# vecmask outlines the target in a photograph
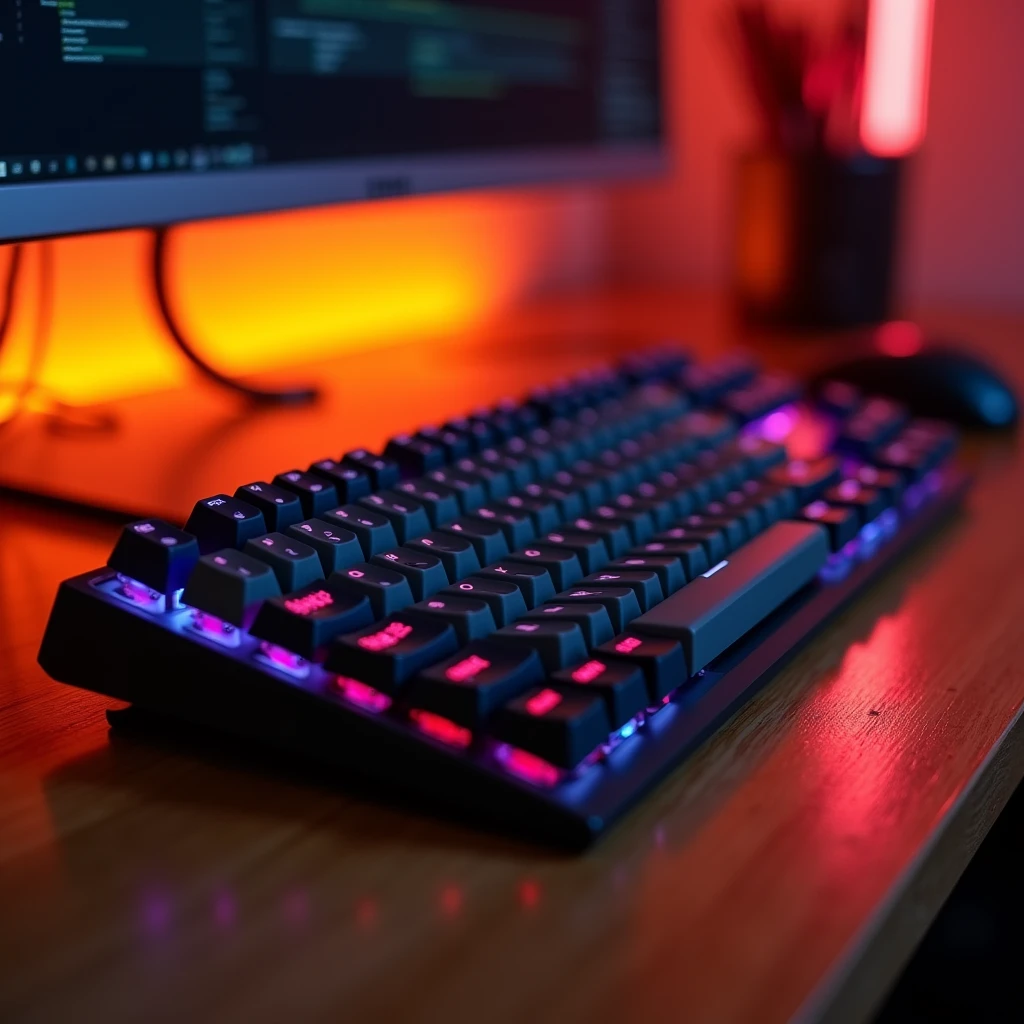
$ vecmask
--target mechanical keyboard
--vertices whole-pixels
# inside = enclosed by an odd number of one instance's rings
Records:
[[[39,662],[54,679],[132,703],[110,721],[199,726],[399,787],[421,802],[550,843],[580,848],[592,841],[752,696],[817,627],[964,496],[968,480],[954,462],[957,434],[947,424],[913,419],[901,405],[831,382],[810,398],[791,378],[767,373],[745,355],[699,365],[678,348],[662,347],[413,434],[397,436],[379,453],[359,449],[198,500],[183,528],[153,518],[125,525],[106,566],[62,583],[43,640]]]

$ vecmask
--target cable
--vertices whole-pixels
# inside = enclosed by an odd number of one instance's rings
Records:
[[[314,388],[303,388],[292,390],[266,390],[248,385],[237,379],[226,375],[204,360],[186,337],[175,317],[168,296],[167,282],[168,244],[170,230],[164,226],[153,228],[152,278],[159,311],[168,332],[173,340],[195,369],[221,387],[241,395],[258,404],[297,405],[311,403],[319,397],[319,392]]]
[[[17,287],[21,268],[23,251],[21,244],[14,244],[12,248],[6,281],[3,288],[4,296],[4,306],[3,313],[0,317],[0,352],[2,350],[11,326],[16,303]]]

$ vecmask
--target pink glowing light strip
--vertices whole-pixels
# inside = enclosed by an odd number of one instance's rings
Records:
[[[920,145],[925,135],[934,0],[871,0],[869,14],[864,92],[860,130],[862,144],[868,152],[880,157],[896,157],[906,155]]]

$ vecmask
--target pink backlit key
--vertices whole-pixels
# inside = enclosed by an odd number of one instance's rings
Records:
[[[542,681],[545,673],[539,657],[533,649],[488,640],[471,643],[451,657],[424,671],[410,686],[408,695],[411,702],[474,730],[504,704]]]

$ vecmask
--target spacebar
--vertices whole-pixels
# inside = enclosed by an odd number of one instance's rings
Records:
[[[799,590],[813,580],[829,555],[828,534],[817,524],[784,521],[777,523],[750,542],[736,550],[727,561],[721,562],[634,621],[631,628],[645,633],[674,638],[682,642],[691,676],[701,670]]]

